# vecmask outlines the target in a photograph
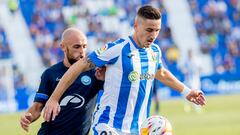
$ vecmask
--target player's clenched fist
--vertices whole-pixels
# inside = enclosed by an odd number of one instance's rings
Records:
[[[28,128],[31,123],[32,119],[32,114],[30,113],[25,113],[21,118],[20,120],[20,124],[23,129],[28,132]]]

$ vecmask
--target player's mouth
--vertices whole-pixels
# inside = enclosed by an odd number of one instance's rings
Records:
[[[77,61],[84,58],[84,56],[82,55],[79,56],[74,59],[77,60]]]
[[[150,45],[153,41],[153,39],[148,39],[147,41]]]
[[[79,59],[83,59],[84,57],[85,56],[81,55],[80,54]]]

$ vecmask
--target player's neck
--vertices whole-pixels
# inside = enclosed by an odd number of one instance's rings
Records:
[[[135,33],[132,35],[132,38],[136,44],[139,48],[143,48],[140,44],[139,39],[138,41],[137,37]]]
[[[64,67],[65,65],[68,69],[71,65],[67,59],[65,57],[63,61]]]

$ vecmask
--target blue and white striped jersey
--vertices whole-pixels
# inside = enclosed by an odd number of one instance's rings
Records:
[[[120,39],[112,43],[107,43],[104,47],[97,50],[88,56],[91,60],[96,66],[101,67],[105,65],[107,68],[105,75],[104,93],[101,98],[100,103],[95,113],[93,126],[99,123],[105,123],[114,128],[122,132],[129,133],[139,133],[139,128],[144,120],[149,116],[151,102],[152,88],[156,71],[161,68],[162,64],[161,57],[161,51],[158,45],[154,44],[149,48],[139,48],[132,38],[131,36],[124,39]]]

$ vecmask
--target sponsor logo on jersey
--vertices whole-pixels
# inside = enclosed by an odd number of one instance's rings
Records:
[[[148,73],[140,74],[138,72],[134,71],[132,71],[128,76],[129,81],[133,82],[133,83],[137,81],[138,79],[143,80],[153,80],[155,76],[155,74]]]
[[[127,58],[132,58],[134,60],[140,60],[140,57],[138,57],[138,51],[135,50],[131,52],[127,55],[129,57]]]
[[[57,77],[56,80],[57,82],[60,81],[61,78]]]
[[[139,77],[139,76],[138,72],[134,71],[132,71],[128,76],[129,81],[134,82],[136,82]]]
[[[90,85],[91,83],[91,78],[89,76],[85,75],[81,77],[81,82],[85,85]]]
[[[128,58],[132,58],[134,55],[135,54],[129,53],[128,56]]]
[[[75,109],[79,108],[83,106],[85,102],[85,100],[81,95],[75,94],[73,95],[69,95],[65,97],[61,100],[60,105],[62,107],[66,106],[70,104],[74,106]]]
[[[141,74],[140,77],[141,80],[153,80],[155,76],[155,74],[145,73],[146,74]]]

